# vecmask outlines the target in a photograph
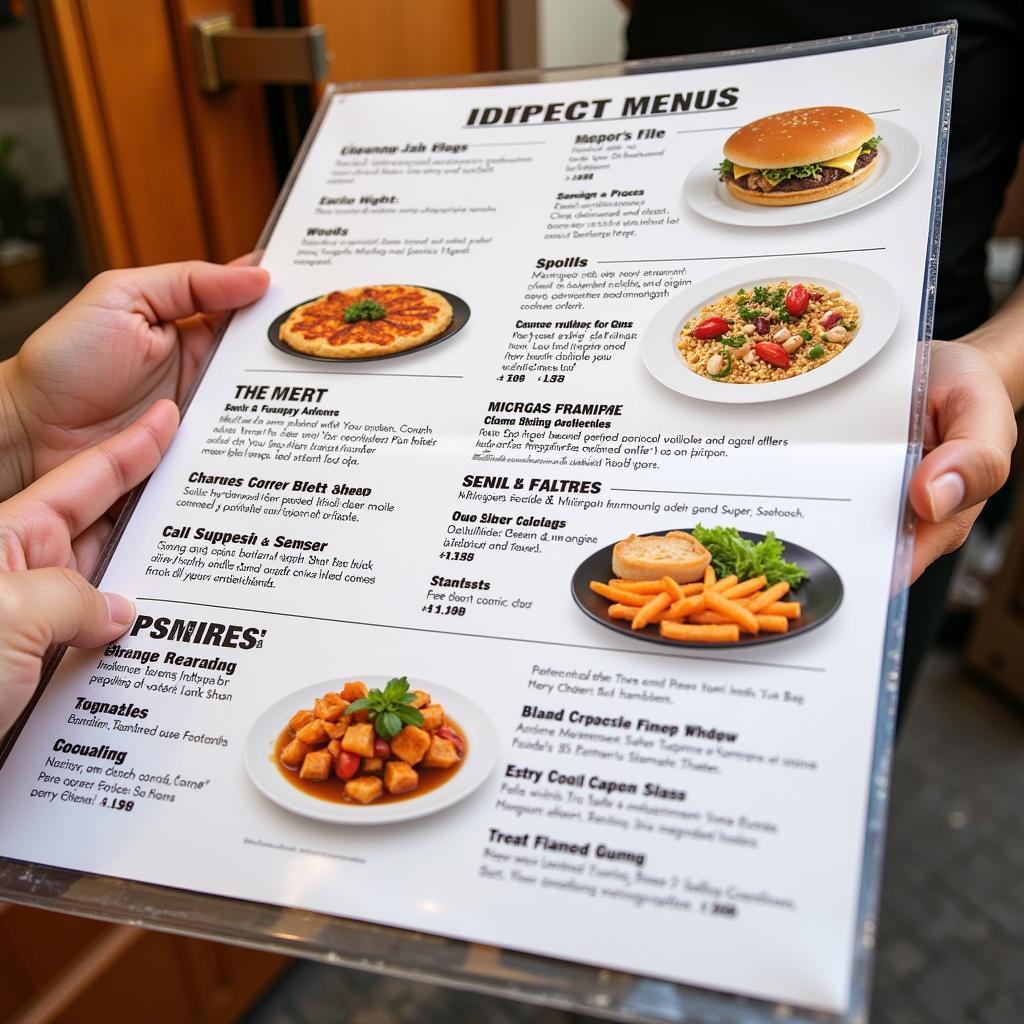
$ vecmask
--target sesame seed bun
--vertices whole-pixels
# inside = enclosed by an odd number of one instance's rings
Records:
[[[785,206],[805,204],[829,198],[844,192],[858,185],[875,170],[879,161],[873,160],[864,166],[822,187],[791,192],[775,191],[766,193],[744,188],[727,179],[723,182],[731,195],[747,203],[769,206]]]
[[[853,108],[826,106],[791,110],[756,120],[733,133],[724,145],[724,156],[734,163],[760,170],[797,166],[834,159],[857,148],[876,134],[875,124],[867,114]],[[803,197],[800,202],[811,201]]]

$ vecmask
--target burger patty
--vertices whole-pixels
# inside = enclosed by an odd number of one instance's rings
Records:
[[[772,187],[760,173],[755,171],[733,182],[737,186],[753,191],[766,192],[798,192],[826,186],[839,179],[848,176],[848,172],[837,167],[823,167],[818,174],[804,178],[789,178]],[[861,169],[877,157],[877,150],[872,149],[862,152],[858,157],[854,167],[854,172]]]

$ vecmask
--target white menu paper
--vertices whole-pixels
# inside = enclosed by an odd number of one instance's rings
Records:
[[[947,39],[940,35],[883,45],[700,68],[537,84],[333,93],[265,246],[271,290],[232,319],[166,458],[142,494],[101,582],[137,601],[134,628],[104,651],[67,653],[0,770],[0,855],[16,859],[421,930],[834,1013],[849,1003],[880,677],[929,261]],[[612,579],[613,546],[631,536],[692,530],[731,527],[756,542],[772,531],[809,576],[763,614],[775,620],[733,642],[675,641],[655,622],[634,631],[589,584]],[[429,694],[461,731],[463,759],[448,781],[403,799],[330,800],[299,788],[275,759],[275,743],[293,713],[356,680],[375,690],[397,676]],[[846,192],[812,203],[767,206],[736,199],[718,178],[723,144],[742,125],[780,112],[828,104],[868,112],[880,136],[872,175]],[[729,330],[706,340],[692,335],[729,298]],[[310,359],[282,338],[294,324],[321,345]],[[703,595],[695,627],[731,624]],[[343,358],[344,338],[359,335],[378,358]],[[334,292],[331,319],[292,310]],[[797,283],[809,293],[808,315],[786,296]],[[844,343],[823,341],[836,322]]]

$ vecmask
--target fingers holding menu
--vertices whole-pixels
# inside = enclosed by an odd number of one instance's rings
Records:
[[[916,531],[912,575],[914,580],[934,559],[961,546],[985,501],[1006,482],[1017,434],[1014,411],[1003,383],[980,350],[962,342],[935,342],[931,372],[925,442],[928,452],[912,476],[909,489],[911,505],[920,518]]]
[[[65,643],[90,649],[107,643],[124,634],[134,618],[134,607],[131,601],[117,594],[101,594],[76,571],[64,568],[48,568],[16,572],[0,572],[0,733],[6,732],[24,708],[38,684],[43,659],[52,645]]]
[[[73,543],[106,514],[117,501],[152,473],[169,446],[178,424],[178,410],[172,402],[164,400],[156,403],[132,425],[104,442],[73,457],[0,506],[0,531],[9,539],[1,553],[4,568],[11,570],[73,564]]]
[[[264,293],[269,283],[269,274],[262,267],[239,265],[224,266],[200,261],[187,261],[127,270],[110,271],[98,277],[88,286],[99,302],[127,312],[141,314],[151,326],[188,318],[198,313],[212,314],[248,305]]]

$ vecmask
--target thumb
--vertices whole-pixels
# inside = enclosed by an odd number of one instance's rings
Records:
[[[99,593],[78,573],[66,568],[47,568],[0,574],[0,735],[10,727],[28,702],[38,683],[45,654],[52,645],[64,643],[87,648],[102,646],[122,635],[134,620],[134,603],[119,595]]]
[[[250,304],[264,294],[271,278],[265,269],[255,266],[226,266],[200,261],[186,261],[133,269],[109,271],[99,276],[88,288],[101,290],[109,303],[140,312],[152,323],[186,319],[198,313],[218,313]]]

